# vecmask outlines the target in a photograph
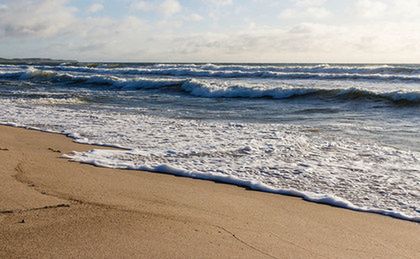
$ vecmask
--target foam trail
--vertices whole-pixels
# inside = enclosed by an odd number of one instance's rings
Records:
[[[130,163],[106,159],[108,157],[113,153],[121,151],[97,150],[92,150],[87,152],[72,152],[72,154],[66,154],[62,156],[70,159],[73,161],[89,164],[102,167],[121,169],[137,170],[162,173],[191,178],[205,180],[220,182],[239,186],[249,188],[253,190],[277,194],[299,197],[307,201],[330,205],[337,207],[358,211],[375,213],[415,222],[420,222],[420,217],[416,216],[410,216],[400,212],[396,211],[387,210],[357,206],[346,200],[334,195],[320,194],[295,190],[276,188],[254,180],[245,180],[234,176],[209,172],[198,172],[190,171],[178,168],[165,164],[161,164],[153,166],[143,165],[131,165]],[[124,152],[131,152],[129,151],[123,151]]]

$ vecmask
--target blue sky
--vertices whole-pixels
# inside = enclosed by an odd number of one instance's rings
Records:
[[[262,62],[381,62],[420,63],[420,0],[393,1],[389,0],[193,0],[122,0],[118,1],[106,0],[0,0],[0,57],[42,57],[76,59],[84,61],[139,61]]]

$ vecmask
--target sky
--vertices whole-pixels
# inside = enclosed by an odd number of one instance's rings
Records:
[[[283,63],[295,62],[312,63],[420,63],[420,0],[235,0],[60,0],[0,0],[0,57],[11,58],[35,57],[69,59],[84,61],[176,62],[260,62]]]

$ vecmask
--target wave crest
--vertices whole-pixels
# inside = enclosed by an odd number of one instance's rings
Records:
[[[38,69],[43,70],[51,70],[63,72],[85,73],[89,73],[105,75],[160,76],[189,77],[200,78],[259,78],[289,80],[356,80],[380,82],[387,81],[391,81],[411,83],[416,83],[420,82],[420,66],[391,66],[387,65],[375,66],[311,65],[292,65],[288,66],[260,65],[222,65],[208,64],[204,65],[186,64],[159,64],[151,65],[123,66],[99,65],[93,66],[89,65],[83,66],[39,66]]]
[[[420,103],[420,92],[405,92],[401,91],[383,92],[377,92],[356,88],[333,89],[319,88],[309,88],[305,87],[299,88],[289,88],[291,87],[283,88],[281,87],[265,89],[267,88],[252,88],[235,85],[235,86],[220,85],[212,83],[201,82],[196,80],[190,80],[181,85],[183,89],[193,95],[198,97],[217,98],[262,98],[285,99],[302,97],[313,98],[319,98],[342,99],[347,100],[368,99],[383,100],[390,101],[396,104],[419,105]]]
[[[0,74],[0,78],[20,80],[45,80],[63,83],[67,86],[70,85],[82,87],[95,86],[109,87],[116,90],[164,89],[169,87],[173,87],[184,92],[197,97],[212,98],[268,98],[279,99],[302,98],[313,98],[318,99],[323,98],[349,100],[378,100],[389,101],[398,105],[420,105],[420,91],[405,91],[399,90],[386,92],[374,91],[352,87],[353,88],[328,88],[306,87],[294,87],[283,84],[278,87],[271,87],[252,85],[229,84],[222,81],[192,79],[150,78],[141,77],[133,78],[126,78],[110,75],[93,74],[93,75],[82,74],[78,75],[47,70],[40,70],[32,67],[24,71],[14,72],[4,72]]]

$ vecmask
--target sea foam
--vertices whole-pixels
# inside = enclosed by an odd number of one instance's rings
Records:
[[[315,134],[310,127],[269,124],[239,124],[172,119],[134,114],[122,114],[118,112],[110,112],[104,113],[90,110],[66,108],[62,107],[58,110],[48,105],[42,106],[32,106],[30,110],[4,101],[0,106],[3,112],[0,119],[2,123],[11,122],[44,130],[64,133],[83,143],[120,146],[130,149],[125,151],[96,150],[88,152],[68,154],[68,157],[80,162],[89,163],[101,166],[162,172],[203,179],[219,181],[248,187],[257,190],[298,196],[308,200],[363,211],[370,211],[419,222],[420,194],[418,187],[420,176],[419,160],[420,154],[379,145],[365,140],[357,140],[319,132]]]
[[[419,152],[404,145],[389,145],[377,139],[398,133],[401,139],[418,135],[418,116],[419,92],[417,79],[420,75],[418,66],[400,65],[281,65],[171,64],[98,64],[90,68],[82,64],[78,66],[0,66],[0,123],[62,133],[84,143],[123,147],[123,151],[99,150],[66,155],[73,160],[107,167],[153,171],[234,184],[261,191],[298,196],[306,200],[362,211],[368,211],[419,222],[420,212],[420,173]],[[212,118],[213,110],[221,112],[225,110],[235,119]],[[242,122],[239,115],[271,107],[268,113],[254,112]],[[171,117],[170,109],[180,109],[181,116]],[[203,115],[197,116],[191,119],[190,111]],[[190,108],[206,105],[204,110]],[[398,114],[397,118],[390,120],[391,114]],[[337,111],[333,113],[323,113],[315,111]],[[272,124],[272,117],[281,119]]]

